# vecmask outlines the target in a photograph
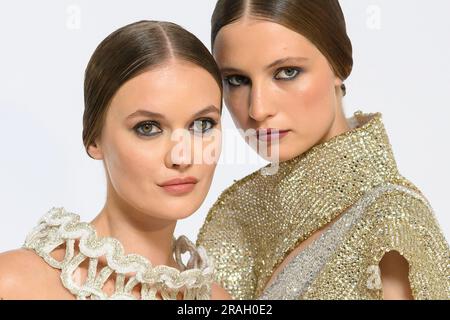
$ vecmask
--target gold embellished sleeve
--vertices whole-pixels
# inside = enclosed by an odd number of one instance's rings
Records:
[[[207,251],[209,256],[213,261],[215,272],[215,280],[225,289],[229,292],[233,299],[253,299],[256,282],[253,270],[254,260],[253,253],[250,248],[250,239],[247,239],[246,234],[242,225],[243,221],[239,218],[239,209],[231,206],[222,206],[219,200],[211,209],[204,224],[201,229],[197,241],[197,246],[203,246]]]
[[[372,242],[373,264],[378,266],[380,261],[386,252],[393,251],[399,252],[409,263],[409,279],[414,299],[450,299],[450,252],[448,244],[442,232],[431,208],[427,202],[397,193],[380,201],[372,208],[370,213],[375,221],[374,237]]]

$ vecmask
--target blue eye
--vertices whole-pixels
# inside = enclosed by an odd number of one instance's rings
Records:
[[[280,80],[291,80],[297,77],[300,72],[301,71],[297,68],[293,68],[292,67],[288,68],[284,68],[279,71],[275,76],[275,79]]]
[[[156,135],[162,132],[162,131],[159,127],[155,122],[144,122],[137,124],[134,128],[137,134],[148,137]]]
[[[211,119],[200,119],[195,121],[191,127],[191,130],[193,130],[194,134],[202,134],[209,131],[210,130],[215,127],[217,123],[215,120]]]
[[[232,87],[237,87],[248,84],[249,83],[249,79],[247,77],[236,75],[232,75],[234,76],[229,76],[224,79],[226,83]]]

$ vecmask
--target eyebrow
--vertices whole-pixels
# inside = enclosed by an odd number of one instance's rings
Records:
[[[303,57],[287,57],[285,58],[279,59],[266,66],[266,69],[269,69],[274,67],[278,65],[284,64],[284,63],[292,61],[295,62],[306,61],[310,59]]]
[[[274,67],[291,61],[296,62],[305,61],[309,60],[308,58],[304,57],[285,57],[287,58],[282,58],[275,61],[266,66],[265,69],[269,69]],[[220,68],[221,73],[245,73],[245,72],[237,68],[230,67]]]
[[[126,117],[129,119],[140,116],[145,116],[153,118],[161,119],[165,119],[165,117],[163,114],[154,112],[147,110],[140,109]],[[196,118],[206,114],[214,112],[220,114],[220,112],[218,108],[213,105],[210,105],[201,110],[193,115],[193,118]]]

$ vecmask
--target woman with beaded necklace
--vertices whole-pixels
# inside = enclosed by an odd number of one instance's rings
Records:
[[[103,162],[107,180],[107,198],[102,210],[91,223],[80,222],[80,217],[62,208],[52,208],[29,234],[22,249],[0,254],[0,299],[224,299],[230,296],[212,280],[213,266],[203,248],[196,248],[184,235],[175,240],[173,234],[177,220],[187,217],[197,210],[208,192],[220,151],[220,125],[222,94],[222,84],[219,71],[211,54],[195,36],[174,23],[151,21],[141,21],[123,27],[109,35],[96,49],[87,66],[85,77],[85,107],[83,121],[83,140],[88,156]],[[192,162],[195,154],[210,156],[206,161]],[[180,255],[187,251],[192,255],[186,266]],[[184,152],[174,152],[178,148]]]

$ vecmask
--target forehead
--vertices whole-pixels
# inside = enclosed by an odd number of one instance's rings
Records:
[[[145,72],[129,80],[121,86],[112,99],[109,112],[115,115],[123,117],[139,109],[146,109],[153,112],[161,113],[169,117],[177,115],[189,114],[209,105],[215,105],[218,109],[220,106],[220,90],[218,85],[212,75],[204,69],[191,63],[176,61],[171,62]]]
[[[226,64],[235,67],[238,65],[254,65],[263,63],[265,64],[270,63],[287,55],[308,57],[313,58],[318,52],[317,48],[303,35],[275,22],[264,20],[249,18],[245,18],[225,26],[219,31],[214,44],[214,55],[220,65]]]

